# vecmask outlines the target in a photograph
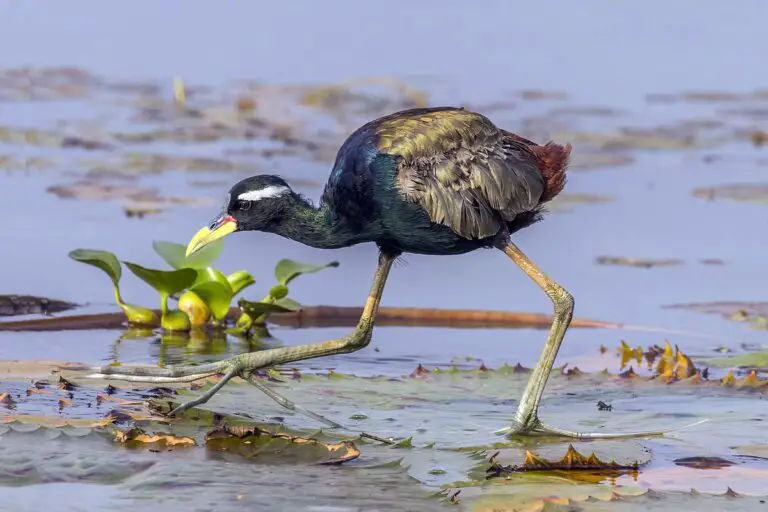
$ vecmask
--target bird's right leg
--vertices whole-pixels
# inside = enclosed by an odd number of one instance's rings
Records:
[[[541,356],[530,376],[511,425],[498,432],[510,435],[549,435],[575,438],[584,440],[591,439],[622,438],[664,434],[660,431],[621,433],[579,433],[548,425],[540,421],[538,417],[539,405],[549,376],[553,368],[559,349],[572,318],[574,303],[573,297],[561,286],[543,272],[513,243],[508,238],[498,242],[497,247],[511,259],[535,282],[542,288],[552,301],[554,308],[553,322]]]
[[[248,353],[215,363],[197,366],[184,366],[168,368],[105,366],[95,368],[96,373],[87,377],[140,382],[165,383],[176,382],[187,382],[223,373],[224,377],[212,388],[196,399],[180,405],[170,413],[172,415],[206,402],[233,377],[239,375],[247,379],[253,371],[262,368],[332,355],[355,352],[367,346],[370,342],[384,287],[392,265],[399,254],[385,252],[381,252],[369,295],[357,326],[351,334],[341,338],[318,343],[278,348]],[[275,396],[269,395],[283,406],[290,401],[273,392]]]

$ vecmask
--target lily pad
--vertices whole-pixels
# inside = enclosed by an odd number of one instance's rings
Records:
[[[352,441],[344,441],[339,443],[327,444],[314,439],[304,438],[284,433],[274,433],[259,427],[233,427],[225,425],[214,429],[205,436],[206,446],[209,451],[233,454],[249,460],[267,459],[271,463],[287,463],[338,464],[359,458],[360,452]]]
[[[281,259],[277,264],[275,268],[275,276],[280,284],[287,286],[292,280],[301,275],[304,274],[317,272],[326,268],[334,268],[339,266],[339,261],[333,261],[324,265],[316,265],[300,263],[289,259]]]

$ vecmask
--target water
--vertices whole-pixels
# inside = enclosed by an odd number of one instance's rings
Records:
[[[394,76],[430,92],[429,103],[481,105],[511,99],[516,108],[487,114],[498,123],[515,131],[524,119],[559,107],[598,106],[619,109],[620,117],[573,116],[568,123],[572,131],[654,126],[684,119],[713,119],[741,129],[765,129],[765,119],[724,115],[723,110],[743,106],[743,102],[648,104],[646,94],[699,90],[746,92],[768,85],[768,39],[762,37],[768,6],[755,0],[732,5],[687,1],[618,3],[593,0],[570,5],[552,1],[522,3],[488,2],[472,7],[425,1],[406,5],[389,2],[255,2],[245,5],[132,2],[121,6],[91,1],[19,3],[0,1],[0,47],[9,49],[0,58],[0,66],[80,66],[109,80],[155,80],[170,98],[173,76],[223,90],[239,79],[276,83],[329,83],[362,76]],[[669,336],[691,355],[708,354],[716,344],[766,343],[765,334],[715,316],[661,308],[668,304],[722,300],[763,301],[765,205],[693,198],[692,189],[730,183],[765,181],[765,168],[751,159],[763,156],[744,136],[713,147],[657,151],[629,150],[635,161],[623,167],[571,172],[567,192],[613,195],[613,202],[577,206],[570,213],[556,213],[517,236],[518,245],[541,267],[576,296],[576,316],[703,333],[711,337]],[[117,203],[58,199],[45,189],[74,180],[66,174],[83,172],[83,160],[115,158],[120,151],[100,153],[0,144],[0,154],[22,159],[44,156],[55,162],[55,168],[7,172],[1,177],[0,210],[6,217],[0,282],[4,293],[27,293],[87,304],[89,312],[109,310],[108,280],[92,269],[67,260],[66,253],[76,247],[106,248],[128,261],[159,265],[150,240],[161,239],[183,242],[215,213],[224,191],[244,173],[169,171],[139,179],[139,185],[159,188],[165,195],[205,197],[211,204],[176,208],[141,220],[126,218]],[[550,312],[551,305],[544,294],[495,250],[445,258],[409,255],[392,273],[385,292],[384,305]],[[544,331],[455,330],[388,327],[377,329],[372,347],[359,353],[307,364],[309,368],[335,368],[357,374],[403,375],[419,362],[440,367],[461,356],[481,357],[489,366],[518,362],[534,364],[544,339]],[[269,288],[272,265],[282,257],[316,263],[339,259],[341,267],[296,280],[291,295],[305,304],[359,305],[366,296],[376,260],[375,246],[360,246],[331,252],[312,249],[263,233],[230,236],[219,266],[226,270],[251,269],[259,281],[249,296],[259,296]],[[0,359],[51,359],[98,363],[111,360],[118,332],[1,334]],[[56,129],[57,120],[91,120],[128,130],[127,110],[102,97],[78,101],[0,102],[2,126]],[[663,333],[572,329],[557,360],[561,364],[595,352],[600,345],[615,346],[620,338],[644,345],[663,342]],[[330,164],[278,157],[265,163],[247,159],[255,172],[278,172],[311,183],[297,188],[317,199]],[[232,159],[228,151],[250,147],[247,140],[216,143],[183,144],[160,142],[129,150]],[[685,265],[648,269],[595,265],[596,255],[684,259]],[[157,343],[134,340],[119,347],[123,363],[157,363]],[[345,329],[276,330],[281,340],[290,345],[344,335]],[[146,286],[126,274],[122,292],[131,302],[152,305],[157,299]],[[524,101],[514,95],[522,89],[564,91],[570,98],[562,101]],[[111,491],[88,492],[73,484],[58,484],[49,493],[89,494],[99,503],[113,499]],[[18,506],[37,506],[21,487],[17,491]],[[712,153],[736,158],[705,164],[703,157]],[[724,265],[699,265],[703,258],[722,258]],[[194,186],[200,180],[214,181],[216,186]],[[190,356],[181,351],[172,353],[179,361]],[[244,350],[233,341],[229,352]]]

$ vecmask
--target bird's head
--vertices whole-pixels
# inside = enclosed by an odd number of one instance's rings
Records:
[[[214,241],[236,231],[266,231],[283,217],[294,195],[289,185],[281,177],[269,175],[259,175],[242,180],[231,188],[226,198],[225,203],[220,214],[206,226],[200,229],[189,242],[186,252],[188,256]]]

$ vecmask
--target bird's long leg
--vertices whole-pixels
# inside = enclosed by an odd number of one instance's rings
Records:
[[[506,238],[496,245],[513,261],[533,280],[542,288],[552,301],[554,306],[554,316],[551,328],[541,356],[529,378],[511,425],[498,432],[513,435],[551,435],[585,439],[633,437],[664,434],[662,432],[604,433],[578,433],[546,425],[540,421],[537,414],[542,395],[564,337],[572,318],[574,306],[574,300],[571,294],[540,270],[529,259],[516,245]]]
[[[144,382],[186,382],[224,372],[224,378],[202,396],[192,401],[179,405],[172,413],[181,412],[193,406],[207,402],[226,382],[236,375],[240,375],[245,378],[256,369],[332,355],[355,352],[370,344],[375,319],[389,272],[398,254],[382,252],[379,257],[378,265],[368,298],[357,326],[351,334],[341,338],[317,343],[272,349],[244,354],[212,364],[197,366],[184,366],[169,368],[106,366],[94,368],[98,372],[87,377]],[[283,403],[291,403],[286,398]]]

